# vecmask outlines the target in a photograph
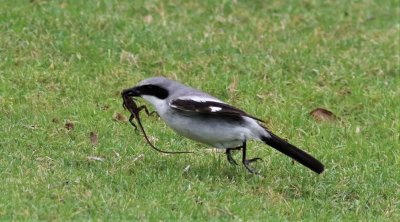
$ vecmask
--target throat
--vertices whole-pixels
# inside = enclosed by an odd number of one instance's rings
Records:
[[[151,104],[152,104],[159,114],[164,113],[166,110],[168,105],[165,100],[157,98],[157,97],[146,95],[142,95],[142,98]]]

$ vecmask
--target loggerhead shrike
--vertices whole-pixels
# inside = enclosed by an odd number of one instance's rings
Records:
[[[232,157],[232,151],[242,149],[242,163],[250,173],[256,173],[250,166],[250,163],[261,159],[259,158],[246,159],[246,142],[252,139],[261,141],[299,162],[313,171],[319,174],[323,172],[324,168],[323,164],[310,155],[272,133],[264,126],[262,125],[263,121],[208,94],[196,89],[191,88],[180,83],[163,77],[153,77],[141,81],[137,86],[124,90],[122,94],[128,96],[141,97],[153,105],[159,115],[165,122],[170,127],[179,134],[196,141],[218,148],[225,149],[228,161],[232,164],[238,164]]]

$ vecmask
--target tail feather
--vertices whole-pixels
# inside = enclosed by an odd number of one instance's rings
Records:
[[[260,139],[268,145],[276,149],[286,155],[292,158],[303,165],[307,167],[313,171],[319,174],[323,172],[324,170],[324,165],[313,157],[307,153],[301,150],[293,145],[289,143],[277,136],[269,132],[270,136],[271,137],[263,137]]]

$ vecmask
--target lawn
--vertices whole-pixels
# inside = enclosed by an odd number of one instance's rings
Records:
[[[228,1],[87,1],[3,0],[0,9],[0,190],[0,221],[72,220],[221,221],[298,221],[400,221],[400,216],[400,10],[399,1],[320,1],[316,0],[298,1]],[[261,143],[250,142],[248,156],[264,158],[254,166],[261,172],[260,176],[251,175],[242,167],[229,165],[224,154],[175,134],[157,117],[142,116],[145,127],[153,142],[160,148],[177,151],[188,150],[196,152],[189,155],[162,155],[152,150],[126,120],[129,113],[122,108],[121,90],[133,86],[141,80],[153,76],[164,76],[206,91],[264,120],[272,131],[307,151],[325,164],[326,172],[318,175]],[[338,117],[333,121],[316,121],[308,113],[318,107],[328,109]]]

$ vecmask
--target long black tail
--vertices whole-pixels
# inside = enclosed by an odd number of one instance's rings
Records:
[[[323,172],[324,170],[324,165],[313,157],[307,153],[294,146],[277,136],[269,132],[270,136],[271,137],[262,137],[261,139],[268,145],[276,149],[286,155],[292,158],[315,172],[319,174]]]

